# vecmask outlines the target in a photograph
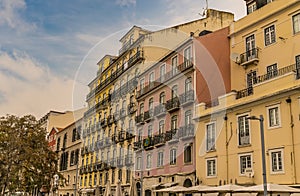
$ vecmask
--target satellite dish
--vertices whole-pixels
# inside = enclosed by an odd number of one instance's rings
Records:
[[[236,53],[231,53],[230,58],[231,60],[238,64],[240,64],[241,63],[240,58],[240,54]]]
[[[251,168],[245,168],[245,173],[246,177],[251,178],[255,177],[254,176],[254,170]]]

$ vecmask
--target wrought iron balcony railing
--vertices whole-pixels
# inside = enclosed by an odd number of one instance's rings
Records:
[[[167,101],[166,106],[166,108],[168,112],[172,112],[178,110],[180,107],[180,102],[178,97],[175,97]]]

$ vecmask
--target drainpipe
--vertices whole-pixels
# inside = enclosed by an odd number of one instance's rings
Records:
[[[226,143],[226,180],[228,185],[229,181],[229,156],[228,158],[229,150],[229,141],[231,140],[232,134],[232,123],[230,123],[231,130],[229,138],[228,135],[228,119],[227,115],[224,116],[225,124],[226,140],[225,139]]]
[[[286,102],[287,102],[289,106],[290,120],[291,137],[292,141],[292,156],[293,172],[293,176],[294,184],[298,183],[297,182],[297,174],[296,170],[295,155],[295,150],[294,133],[294,126],[292,110],[291,101],[292,101],[290,97],[289,96],[286,100]]]

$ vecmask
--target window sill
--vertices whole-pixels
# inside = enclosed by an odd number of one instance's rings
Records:
[[[238,145],[238,148],[250,147],[252,145],[250,144],[241,144],[243,145]]]

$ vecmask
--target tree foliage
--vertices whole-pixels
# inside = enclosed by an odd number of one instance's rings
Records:
[[[31,115],[20,117],[12,115],[8,115],[0,118],[0,182],[2,194],[6,191],[14,192],[15,191],[29,191],[36,187],[45,186],[49,188],[51,179],[56,172],[56,154],[49,149],[47,140],[46,139],[46,130],[41,127],[35,117]]]

